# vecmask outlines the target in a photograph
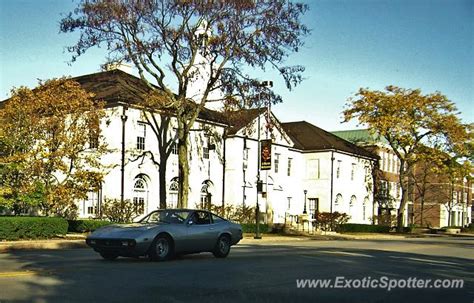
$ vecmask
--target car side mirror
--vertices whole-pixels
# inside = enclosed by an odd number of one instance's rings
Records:
[[[193,220],[189,220],[187,223],[187,225],[193,225],[194,224]]]

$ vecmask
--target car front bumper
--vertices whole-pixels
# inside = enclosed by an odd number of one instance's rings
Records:
[[[86,238],[86,244],[91,247],[97,252],[102,253],[114,253],[121,256],[135,256],[144,255],[148,247],[143,244],[137,243],[135,239],[124,239],[102,238]]]

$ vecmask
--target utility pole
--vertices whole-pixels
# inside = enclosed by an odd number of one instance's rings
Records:
[[[261,124],[260,119],[261,121],[260,115],[261,116],[260,110],[261,106],[261,90],[259,91],[258,114],[258,120],[257,124],[258,132],[258,159],[257,164],[258,162],[257,173],[257,185],[256,208],[256,214],[255,218],[256,226],[256,231],[254,239],[261,239],[260,228],[259,229],[260,219],[259,194],[262,192],[263,186],[262,182],[260,178],[261,177],[260,173],[261,167],[261,152],[260,143]],[[272,81],[262,81],[259,86],[262,88],[270,87],[274,86]],[[270,100],[264,100],[267,107],[267,120],[269,117],[269,106]],[[267,129],[267,137],[268,135],[268,127]],[[268,126],[268,121],[267,124]]]

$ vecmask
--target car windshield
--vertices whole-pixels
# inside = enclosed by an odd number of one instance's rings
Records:
[[[154,212],[153,212],[148,215],[141,220],[140,219],[140,223],[161,223],[176,224],[180,224],[184,223],[189,214],[189,211],[177,210],[159,210]]]

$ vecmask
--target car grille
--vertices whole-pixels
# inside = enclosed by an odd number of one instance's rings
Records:
[[[88,239],[86,240],[87,244],[98,247],[118,247],[131,246],[135,246],[135,242],[134,240],[120,239]],[[126,241],[127,245],[123,245]]]

